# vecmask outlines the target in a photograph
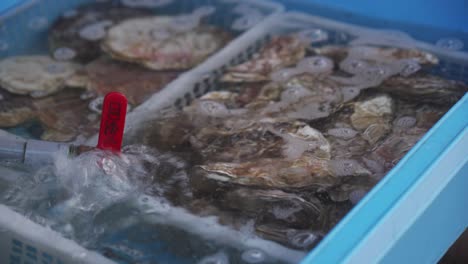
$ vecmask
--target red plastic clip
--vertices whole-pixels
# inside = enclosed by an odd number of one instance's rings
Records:
[[[97,147],[102,150],[109,150],[115,152],[120,152],[121,150],[126,115],[127,107],[127,101],[126,97],[122,94],[117,92],[110,92],[105,96],[102,108],[102,112],[99,136]]]

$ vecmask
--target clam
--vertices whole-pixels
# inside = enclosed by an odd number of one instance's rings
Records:
[[[179,73],[174,71],[155,72],[144,68],[140,66],[123,62],[119,62],[106,57],[101,57],[85,66],[83,70],[79,72],[66,82],[68,85],[86,87],[88,91],[92,91],[97,95],[103,96],[109,92],[113,91],[117,91],[125,94],[130,104],[134,106],[140,104],[152,95],[160,90],[166,85],[177,77]]]
[[[52,93],[56,92],[65,87],[66,79],[73,75],[77,71],[82,67],[78,64],[67,62],[62,62],[56,61],[46,56],[34,55],[36,56],[26,56],[10,57],[0,61],[0,86],[5,89],[14,94],[27,95],[34,97],[43,97]]]
[[[378,89],[401,97],[402,98],[419,102],[428,103],[432,103],[442,105],[446,104],[451,105],[458,101],[468,90],[468,86],[462,82],[458,81],[448,80],[437,76],[426,74],[417,74],[417,75],[406,77],[396,76],[388,79],[379,86]]]
[[[150,69],[156,70],[179,69],[185,69],[193,67],[224,46],[227,42],[229,38],[228,34],[222,30],[212,26],[200,25],[189,31],[181,31],[174,28],[177,17],[161,16],[154,16],[152,17],[136,18],[126,20],[110,28],[106,37],[102,45],[103,49],[113,57],[120,60],[138,63]]]
[[[288,35],[286,36],[276,36],[272,38],[268,44],[264,46],[261,50],[254,54],[252,58],[245,62],[229,68],[226,73],[222,76],[221,80],[225,82],[257,82],[270,80],[270,75],[275,71],[288,66],[294,65],[304,57],[306,45],[297,35]]]
[[[101,52],[100,45],[100,40],[105,37],[108,27],[120,21],[130,18],[141,16],[145,16],[151,14],[149,11],[145,11],[141,9],[134,9],[114,6],[107,4],[93,4],[80,7],[72,12],[66,13],[56,21],[54,22],[49,31],[49,41],[50,51],[53,57],[59,60],[74,60],[82,62],[88,62],[100,56]]]

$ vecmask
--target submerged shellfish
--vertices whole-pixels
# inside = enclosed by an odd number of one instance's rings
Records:
[[[113,91],[117,91],[125,94],[130,104],[135,106],[140,104],[153,94],[157,92],[178,76],[179,72],[166,71],[162,72],[155,72],[144,68],[140,66],[123,62],[118,62],[106,57],[102,57],[85,66],[83,71],[74,76],[74,80],[68,80],[68,83],[75,81],[73,85],[78,86],[86,87],[88,91],[92,91],[99,95],[103,96],[109,92]],[[76,80],[81,78],[81,80]]]
[[[259,52],[255,53],[251,59],[243,63],[229,68],[221,79],[223,82],[253,82],[266,81],[270,80],[270,74],[275,71],[295,64],[304,57],[306,45],[300,38],[294,35],[288,36],[276,36],[271,39],[269,43],[262,48]]]
[[[0,86],[12,93],[23,95],[30,95],[33,97],[43,97],[52,93],[56,92],[65,87],[66,79],[73,75],[76,71],[80,69],[80,65],[68,62],[59,62],[45,56],[28,56],[10,57],[0,61]]]
[[[108,27],[122,20],[139,16],[149,15],[151,12],[137,9],[118,7],[107,4],[93,4],[85,6],[79,8],[69,15],[66,14],[53,23],[49,31],[49,43],[51,54],[57,59],[71,59],[82,62],[87,62],[96,58],[101,54],[100,45],[100,40],[105,37]]]
[[[185,69],[193,67],[226,44],[229,38],[228,34],[222,30],[211,26],[201,25],[189,31],[185,31],[181,32],[175,29],[174,25],[176,17],[162,16],[149,17],[130,19],[122,22],[110,28],[102,46],[106,52],[115,58],[126,61],[139,63],[148,68],[154,70],[177,69]]]
[[[378,89],[386,92],[400,96],[405,99],[415,101],[426,103],[433,103],[442,105],[447,104],[452,104],[458,101],[468,90],[468,86],[462,82],[444,79],[437,76],[425,74],[417,74],[417,75],[406,77],[396,76],[388,79],[379,86]]]

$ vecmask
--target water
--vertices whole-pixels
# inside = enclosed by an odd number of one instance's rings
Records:
[[[100,151],[88,152],[74,158],[57,155],[54,164],[41,167],[36,172],[0,167],[0,203],[7,205],[33,221],[59,232],[65,237],[73,240],[89,249],[95,250],[121,263],[158,263],[163,262],[176,263],[267,263],[258,261],[268,260],[268,263],[277,263],[276,257],[297,260],[303,257],[303,253],[288,249],[256,237],[248,227],[237,230],[219,224],[216,217],[200,217],[192,214],[187,210],[173,205],[179,200],[171,198],[170,193],[177,192],[188,201],[192,196],[185,182],[187,165],[179,156],[168,153],[161,153],[155,149],[139,145],[132,145],[124,148],[122,156]]]

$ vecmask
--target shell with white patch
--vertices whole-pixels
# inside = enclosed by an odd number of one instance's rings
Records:
[[[26,56],[10,57],[5,59],[0,62],[0,86],[12,93],[17,94],[25,95],[29,94],[33,97],[42,97],[58,91],[65,87],[65,80],[71,76],[82,67],[75,63],[60,61],[56,61],[46,56]]]

